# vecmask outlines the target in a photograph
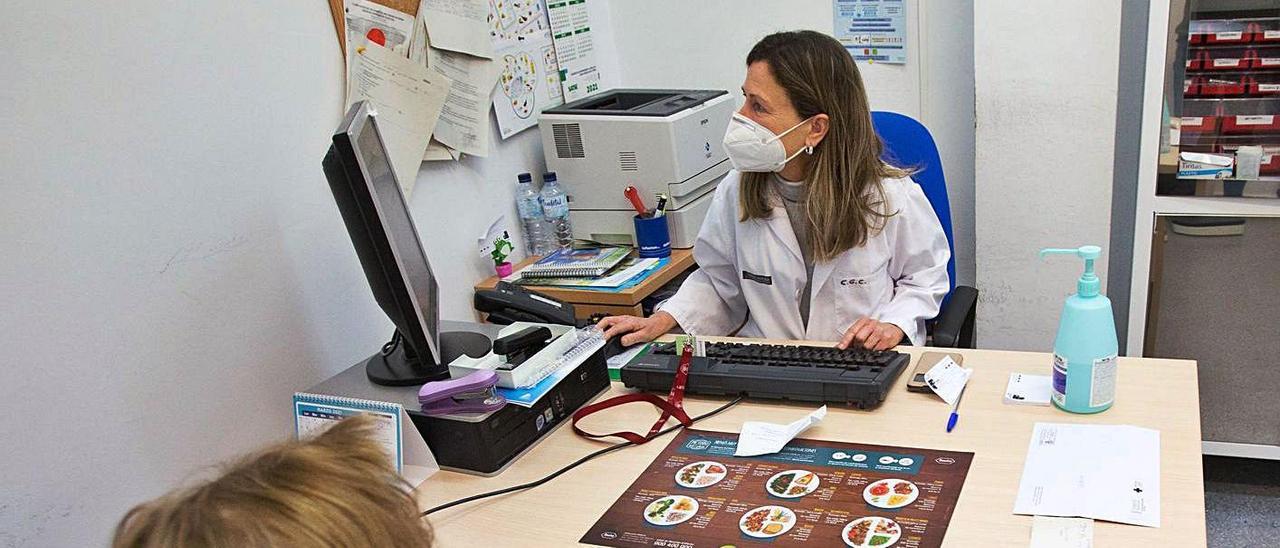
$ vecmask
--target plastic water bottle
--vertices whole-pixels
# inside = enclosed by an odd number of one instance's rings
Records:
[[[570,211],[567,196],[558,183],[554,172],[546,172],[543,177],[543,185],[540,195],[543,213],[551,229],[551,238],[553,245],[563,249],[571,247],[573,239],[571,222],[569,218]]]
[[[545,255],[553,249],[550,238],[550,232],[545,219],[538,192],[533,186],[531,173],[522,173],[518,175],[517,197],[516,195],[518,213],[520,217],[524,236],[526,252],[530,255]]]

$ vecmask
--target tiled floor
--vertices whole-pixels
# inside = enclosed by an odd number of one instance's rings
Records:
[[[1208,545],[1216,548],[1229,547],[1280,547],[1280,461],[1271,461],[1217,457],[1204,457],[1204,470]]]

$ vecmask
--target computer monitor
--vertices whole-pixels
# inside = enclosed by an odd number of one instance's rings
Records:
[[[351,106],[333,137],[331,145],[323,161],[323,169],[376,301],[397,329],[392,340],[366,362],[366,375],[375,383],[394,386],[414,385],[448,377],[448,364],[463,353],[479,358],[490,350],[490,340],[481,334],[464,332],[440,332],[439,287],[428,262],[399,183],[391,166],[375,115],[367,102],[361,101]]]

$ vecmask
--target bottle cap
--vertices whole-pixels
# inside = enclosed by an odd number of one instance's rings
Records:
[[[518,174],[518,183],[532,183],[532,177],[530,173],[525,172]]]
[[[543,182],[552,182],[557,180],[556,173],[554,172],[546,172],[543,176]]]

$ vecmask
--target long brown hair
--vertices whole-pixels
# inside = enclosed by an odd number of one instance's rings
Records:
[[[873,129],[866,92],[859,72],[851,56],[840,43],[830,36],[814,31],[772,33],[757,43],[747,56],[747,66],[764,61],[802,119],[825,113],[829,118],[828,133],[813,150],[804,175],[807,185],[806,209],[810,228],[808,232],[815,260],[829,261],[849,249],[865,244],[868,238],[883,228],[884,222],[893,213],[885,211],[886,200],[881,179],[907,177],[910,172],[881,162],[883,143]],[[773,203],[767,173],[750,172],[742,175],[739,203],[742,221],[770,216]]]
[[[285,443],[256,453],[229,466],[220,477],[201,485],[173,493],[135,507],[121,520],[112,542],[115,548],[316,546],[323,547],[430,547],[433,538],[407,485],[399,478],[385,453],[373,436],[377,426],[370,415],[345,419],[310,441]]]

